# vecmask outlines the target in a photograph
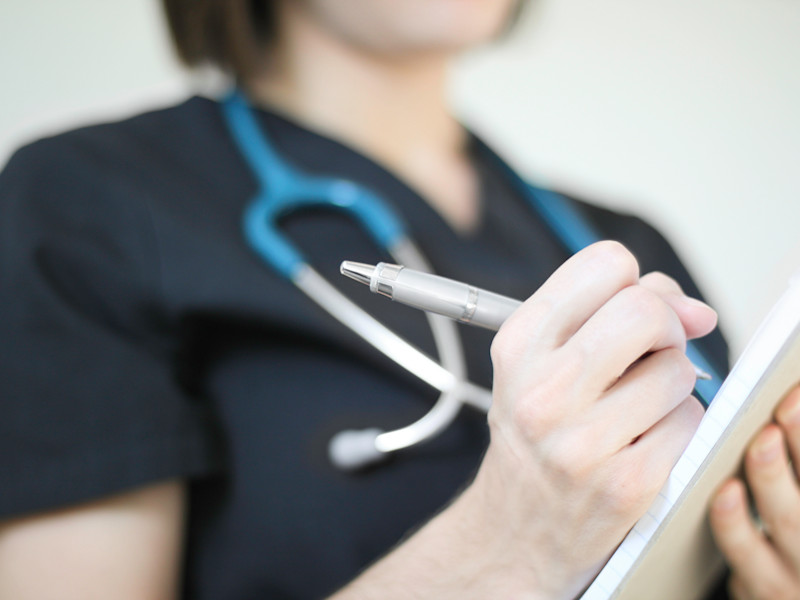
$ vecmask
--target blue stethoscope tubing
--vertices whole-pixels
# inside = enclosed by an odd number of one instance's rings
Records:
[[[249,103],[240,90],[234,90],[222,103],[223,118],[237,146],[258,182],[259,190],[245,210],[243,221],[245,239],[257,254],[280,275],[294,284],[326,311],[374,347],[439,391],[441,395],[430,411],[418,421],[395,431],[385,432],[379,429],[340,432],[330,441],[329,452],[332,463],[343,469],[355,469],[380,460],[390,453],[434,437],[451,423],[464,403],[486,412],[491,404],[491,391],[468,381],[463,352],[455,322],[439,315],[427,314],[439,357],[437,362],[394,333],[342,294],[309,265],[300,252],[279,230],[278,220],[294,210],[310,206],[330,207],[345,212],[361,224],[379,246],[385,249],[396,262],[418,270],[431,271],[430,265],[408,235],[404,223],[390,206],[370,190],[359,184],[339,178],[317,176],[301,171],[280,156],[260,127]],[[569,252],[574,253],[602,238],[569,199],[552,191],[527,184],[504,162],[490,151],[493,158]],[[707,407],[721,384],[721,379],[697,347],[690,341],[686,352],[693,363],[713,376],[709,381],[698,380],[695,393]]]

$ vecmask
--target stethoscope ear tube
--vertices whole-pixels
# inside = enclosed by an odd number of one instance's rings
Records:
[[[347,430],[335,435],[330,441],[328,451],[331,462],[338,468],[351,471],[379,462],[393,452],[418,444],[434,437],[451,424],[465,403],[485,412],[491,404],[491,391],[466,381],[466,366],[455,322],[439,315],[427,314],[439,355],[441,364],[426,355],[371,316],[341,293],[310,266],[305,263],[292,280],[309,298],[381,352],[440,391],[441,395],[428,413],[414,423],[396,430],[385,432],[379,429]],[[407,240],[402,240],[388,251],[398,260],[424,268],[429,268],[418,250]]]
[[[339,468],[353,470],[378,461],[392,452],[429,439],[448,426],[465,403],[487,412],[491,402],[491,391],[468,382],[465,362],[456,324],[445,317],[427,313],[440,361],[433,360],[376,320],[342,294],[307,264],[298,250],[277,229],[278,218],[297,208],[311,204],[330,206],[347,212],[362,224],[379,245],[386,248],[396,261],[416,270],[431,271],[426,261],[404,232],[403,224],[385,203],[366,188],[340,179],[311,176],[297,169],[281,158],[261,130],[245,97],[236,90],[222,103],[223,113],[233,139],[258,180],[260,191],[246,211],[244,222],[245,238],[262,259],[279,273],[299,287],[311,299],[374,347],[441,392],[439,399],[425,416],[408,426],[389,432],[373,429],[340,432],[331,441],[329,451],[331,461]],[[488,153],[509,176],[570,251],[574,252],[600,238],[567,199],[548,190],[530,187],[487,148]],[[708,371],[713,371],[694,349],[692,361]],[[706,394],[709,400],[721,380],[717,375]]]
[[[351,470],[378,461],[389,453],[423,441],[439,433],[453,421],[464,401],[487,411],[490,400],[490,392],[466,382],[465,360],[455,324],[437,314],[428,316],[441,364],[427,356],[391,331],[350,301],[307,264],[301,253],[277,227],[279,218],[302,206],[319,205],[345,211],[364,227],[379,246],[386,248],[395,259],[420,270],[429,270],[427,262],[406,236],[402,220],[370,190],[351,182],[335,178],[309,175],[296,168],[281,157],[263,133],[243,94],[235,90],[223,103],[223,114],[232,136],[258,181],[260,191],[245,211],[243,225],[246,240],[262,259],[285,278],[293,282],[311,299],[377,349],[440,391],[441,395],[428,414],[416,422],[395,431],[385,432],[375,429],[342,432],[331,441],[329,452],[332,462],[340,468]],[[451,392],[457,388],[464,391],[470,397],[459,399]]]

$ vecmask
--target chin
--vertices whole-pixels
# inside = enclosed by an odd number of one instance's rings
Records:
[[[409,40],[423,48],[427,44],[433,48],[460,50],[492,40],[505,30],[515,10],[517,4],[516,0],[410,0],[405,3],[408,9],[416,12],[406,23]]]
[[[428,52],[457,52],[494,39],[506,29],[521,0],[311,0],[311,4],[316,6],[317,17],[322,19],[328,28],[333,30],[353,43],[375,51],[396,54]]]

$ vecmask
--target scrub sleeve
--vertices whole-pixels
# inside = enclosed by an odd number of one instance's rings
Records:
[[[0,515],[20,514],[79,502],[165,479],[206,474],[218,468],[210,423],[203,408],[177,388],[168,357],[173,350],[163,330],[158,299],[160,292],[159,254],[142,186],[117,174],[112,164],[88,174],[86,164],[103,164],[102,157],[88,157],[80,144],[57,139],[41,141],[15,154],[0,177],[0,394],[3,407],[0,423]]]

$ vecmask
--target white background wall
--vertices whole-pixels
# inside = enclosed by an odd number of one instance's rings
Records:
[[[539,0],[505,44],[465,58],[454,76],[453,101],[456,110],[526,174],[613,207],[643,215],[665,230],[719,311],[726,331],[737,353],[800,260],[800,1],[787,0]],[[157,0],[1,0],[0,5],[0,165],[20,143],[67,127],[121,116],[181,98],[193,85],[171,56]]]

